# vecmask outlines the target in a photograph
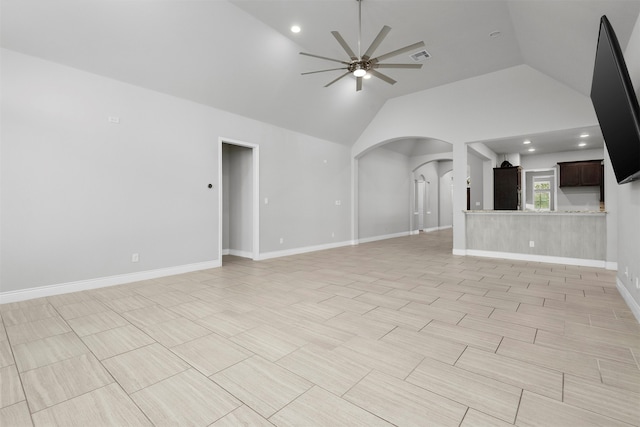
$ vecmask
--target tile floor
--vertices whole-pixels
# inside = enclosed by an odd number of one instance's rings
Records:
[[[613,272],[601,269],[456,256],[451,255],[451,230],[257,262],[226,256],[222,268],[118,286],[1,305],[0,354],[0,426],[78,426],[168,425],[219,426],[504,426],[640,426],[640,326],[616,290]]]

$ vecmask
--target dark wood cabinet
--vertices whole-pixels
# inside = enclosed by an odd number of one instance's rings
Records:
[[[513,167],[494,168],[494,210],[518,210],[520,203],[521,177],[521,169],[518,165]]]
[[[600,186],[603,181],[603,175],[602,160],[591,160],[588,161],[562,162],[558,163],[560,171],[560,187]]]

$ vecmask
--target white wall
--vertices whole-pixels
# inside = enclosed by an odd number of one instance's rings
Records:
[[[630,183],[617,186],[605,190],[605,199],[612,191],[617,191],[617,212],[613,213],[617,216],[617,229],[618,233],[617,258],[618,271],[617,277],[624,287],[629,297],[635,301],[635,316],[640,322],[640,289],[634,283],[634,279],[640,280],[640,231],[640,181],[635,181]],[[625,58],[631,79],[635,88],[637,97],[640,98],[640,16],[637,21],[625,53]],[[609,170],[609,175],[613,174],[610,164],[605,163],[605,168]],[[625,275],[626,268],[630,274]]]
[[[410,229],[410,214],[413,210],[410,204],[413,183],[410,172],[409,158],[402,154],[383,148],[378,148],[369,152],[360,158],[358,164],[358,199],[359,224],[358,235],[359,239],[369,239],[401,233],[408,233]]]
[[[218,142],[220,137],[260,144],[260,201],[269,196],[269,204],[260,206],[260,253],[349,241],[350,209],[350,152],[346,147],[250,119],[3,49],[2,62],[1,257],[1,290],[6,292],[220,260],[218,226]],[[131,264],[131,254],[139,252],[140,262]],[[119,117],[120,124],[109,123],[108,117]]]

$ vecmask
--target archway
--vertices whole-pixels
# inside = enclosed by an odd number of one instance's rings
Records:
[[[353,157],[353,243],[364,242],[402,236],[417,232],[420,213],[416,214],[417,199],[415,170],[428,162],[447,161],[452,164],[452,144],[432,138],[422,137],[401,137],[379,143]],[[429,210],[429,215],[436,217],[438,210]],[[423,201],[426,193],[422,193]]]

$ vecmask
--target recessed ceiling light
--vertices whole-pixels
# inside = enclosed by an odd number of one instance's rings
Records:
[[[531,142],[530,140],[526,140],[522,142],[524,143],[523,144],[527,145],[532,143]]]
[[[528,151],[530,152],[534,152],[535,150],[535,148],[529,148]]]
[[[499,31],[491,31],[493,32],[489,33],[489,37],[494,38],[500,37],[501,36],[501,32]]]
[[[301,27],[297,25],[293,25],[290,30],[291,30],[291,32],[295,33],[299,33],[301,31]]]
[[[578,144],[579,147],[583,147],[587,145],[587,144],[583,142]]]
[[[587,133],[582,133],[580,136],[580,138],[585,138],[589,136],[589,134]]]

